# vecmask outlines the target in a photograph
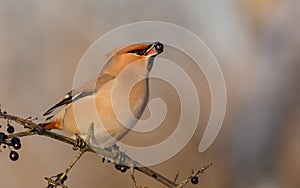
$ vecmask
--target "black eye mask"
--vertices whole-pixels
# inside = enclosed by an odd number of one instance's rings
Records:
[[[142,50],[132,50],[127,52],[130,53],[134,53],[140,56],[146,54],[144,53],[148,50],[146,49]]]
[[[148,45],[148,47],[144,49],[138,50],[132,50],[127,52],[130,53],[134,53],[140,56],[144,55],[148,55],[149,52],[150,54],[150,47],[152,51],[153,48],[159,53],[163,52],[164,47],[162,43],[157,42],[154,44]]]

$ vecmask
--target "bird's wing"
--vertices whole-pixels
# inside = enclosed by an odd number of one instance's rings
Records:
[[[45,116],[46,116],[50,114],[57,108],[70,103],[73,101],[75,101],[84,97],[92,95],[98,90],[106,83],[111,80],[115,78],[115,76],[106,73],[102,73],[98,76],[95,76],[86,81],[86,82],[77,88],[74,89],[67,93],[62,100],[61,100],[42,115]],[[53,116],[46,118],[49,119]]]

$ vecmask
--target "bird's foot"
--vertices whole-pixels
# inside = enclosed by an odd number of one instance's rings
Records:
[[[106,149],[106,150],[112,153],[117,157],[114,158],[118,158],[119,163],[122,164],[122,161],[123,163],[126,156],[125,152],[121,151],[120,150],[119,146],[118,146],[115,144],[110,147],[104,149]]]
[[[76,142],[73,147],[73,150],[77,150],[81,148],[84,148],[86,146],[86,142],[77,134],[75,134],[76,140]]]
[[[112,153],[115,155],[113,156],[117,156],[121,153],[122,153],[119,149],[119,147],[115,144],[109,147],[104,148],[106,153]],[[108,158],[104,156],[102,159],[102,161],[103,163],[107,161],[109,163],[111,162]]]
[[[115,158],[114,159],[115,167],[117,170],[122,172],[123,173],[127,171],[130,167],[124,164],[125,160],[127,156],[126,156],[125,152],[121,151],[120,150],[119,146],[118,146],[115,144],[108,148],[104,148],[108,151],[114,154]]]
[[[109,147],[105,148],[105,150],[112,152],[120,152],[119,148],[120,147],[115,144]]]

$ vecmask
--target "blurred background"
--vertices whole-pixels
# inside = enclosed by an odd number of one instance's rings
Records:
[[[24,117],[33,116],[42,119],[41,114],[63,96],[72,86],[73,77],[77,66],[83,54],[92,43],[104,34],[119,26],[133,22],[150,20],[170,22],[182,26],[196,34],[205,41],[216,56],[222,69],[227,87],[228,96],[226,116],[223,126],[213,145],[203,153],[198,153],[198,146],[207,123],[210,110],[210,96],[207,84],[200,70],[195,73],[200,79],[196,81],[198,91],[202,92],[200,100],[202,106],[198,129],[186,147],[170,160],[151,167],[172,180],[180,170],[179,180],[189,176],[192,168],[196,170],[211,162],[215,164],[205,174],[200,176],[200,183],[196,186],[190,184],[186,187],[195,187],[217,188],[221,187],[240,188],[273,188],[282,187],[295,188],[300,187],[300,152],[298,144],[300,140],[299,112],[300,108],[299,97],[300,52],[300,26],[297,21],[300,15],[300,0],[251,0],[181,1],[177,0],[127,1],[87,1],[71,0],[67,1],[49,0],[44,1],[32,0],[24,1],[0,0],[0,102],[4,111]],[[47,138],[34,136],[22,139],[23,146],[20,152],[20,159],[16,162],[9,161],[8,148],[0,154],[0,187],[46,187],[44,177],[54,175],[64,170],[76,153],[72,150],[70,146]],[[66,184],[70,187],[133,187],[129,174],[118,173],[111,164],[101,163],[98,156],[94,154],[86,154],[70,173]],[[138,137],[139,143],[150,144],[168,136],[174,130],[179,112],[178,97],[171,88],[164,84],[153,81],[152,87],[160,88],[152,91],[152,97],[162,97],[169,108],[167,119],[158,130]],[[150,187],[163,187],[162,185],[143,175],[137,174],[137,184]],[[137,136],[134,132],[124,139],[128,143],[136,144]],[[172,49],[166,49],[165,57],[169,59],[172,55]],[[181,57],[182,62],[187,58]]]

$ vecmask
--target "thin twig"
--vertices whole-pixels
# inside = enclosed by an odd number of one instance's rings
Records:
[[[74,158],[67,168],[64,172],[64,175],[68,174],[68,173],[76,163],[82,156],[85,152],[86,152],[88,151],[84,148],[82,149],[80,149],[80,151],[78,153]]]
[[[184,180],[182,181],[178,184],[177,185],[175,188],[180,188],[187,184],[191,179],[201,173],[201,174],[205,172],[204,171],[208,169],[208,168],[212,166],[212,163],[209,164],[205,166],[200,170],[195,172],[193,172],[193,174]]]
[[[23,137],[27,136],[36,135],[38,134],[38,132],[33,130],[27,130],[29,131],[25,131],[12,134],[7,135],[7,137],[8,139],[16,137]]]

